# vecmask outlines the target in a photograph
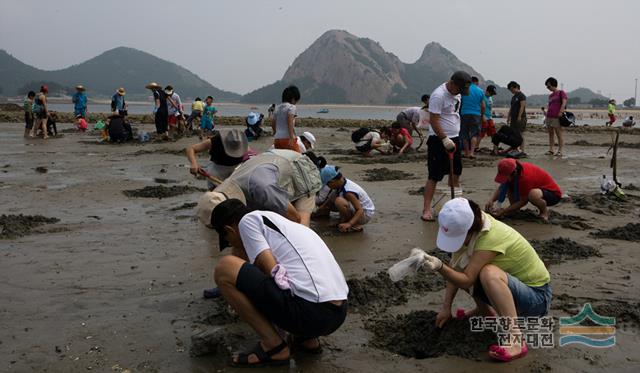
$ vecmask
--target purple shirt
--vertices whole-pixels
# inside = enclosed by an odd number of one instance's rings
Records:
[[[556,90],[556,91],[550,94],[549,97],[547,116],[547,118],[558,118],[560,115],[560,110],[562,105],[562,101],[568,99],[567,95],[564,91],[560,90]]]

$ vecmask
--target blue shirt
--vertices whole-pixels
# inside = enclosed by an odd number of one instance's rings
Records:
[[[72,97],[72,101],[74,104],[74,109],[77,110],[82,110],[86,109],[87,103],[87,99],[86,95],[82,92],[76,92]]]
[[[474,84],[471,84],[469,90],[469,94],[465,96],[463,94],[461,105],[460,115],[474,115],[481,116],[481,104],[484,100],[485,95],[481,88]]]
[[[485,109],[484,116],[487,120],[492,118],[492,110],[493,98],[488,96],[484,95]]]

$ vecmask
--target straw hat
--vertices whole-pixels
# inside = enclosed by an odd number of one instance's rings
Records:
[[[148,84],[144,87],[147,89],[153,90],[157,89],[161,89],[161,87],[158,83],[154,82],[152,82]]]
[[[81,91],[85,91],[85,87],[82,85],[77,85],[75,88],[76,90]]]
[[[125,89],[123,87],[119,87],[121,88],[118,88],[117,93],[122,96],[124,96],[126,93]]]

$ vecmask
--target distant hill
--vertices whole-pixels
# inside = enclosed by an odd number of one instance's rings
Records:
[[[277,102],[284,87],[290,84],[296,84],[302,89],[303,103],[391,104],[416,103],[422,94],[428,93],[449,78],[455,70],[464,70],[482,79],[481,75],[470,66],[462,62],[452,53],[438,43],[430,43],[425,47],[421,57],[412,64],[403,63],[397,56],[384,50],[379,43],[367,38],[361,38],[341,30],[332,30],[325,33],[293,61],[281,80],[245,95],[242,101],[261,103]]]
[[[190,97],[210,95],[221,101],[236,101],[240,99],[240,95],[219,89],[179,65],[163,60],[148,53],[131,48],[119,47],[105,52],[87,61],[64,69],[52,71],[41,70],[23,63],[3,50],[0,50],[0,95],[9,96],[25,94],[25,90],[37,88],[44,82],[49,82],[58,93],[64,93],[73,92],[75,85],[80,84],[85,86],[89,95],[94,98],[111,96],[119,86],[124,86],[129,97],[148,97],[150,92],[143,87],[152,80],[164,85],[171,84],[182,97]]]

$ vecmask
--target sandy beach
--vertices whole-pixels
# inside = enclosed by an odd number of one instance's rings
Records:
[[[254,343],[256,338],[221,302],[202,299],[202,290],[213,286],[212,269],[219,255],[217,247],[207,247],[194,217],[194,205],[207,183],[190,175],[183,149],[198,140],[195,136],[168,143],[102,145],[94,133],[76,133],[70,123],[57,125],[63,136],[47,140],[23,138],[23,123],[4,123],[10,118],[3,115],[0,125],[0,193],[1,214],[33,216],[38,215],[55,220],[24,218],[22,226],[4,230],[0,240],[0,372],[236,372],[227,365],[229,353]],[[423,197],[417,192],[426,179],[426,149],[399,158],[394,156],[363,159],[353,151],[349,127],[379,124],[375,121],[319,120],[301,118],[297,124],[300,132],[310,129],[318,139],[318,153],[343,168],[344,174],[364,187],[376,203],[376,216],[363,233],[341,235],[325,220],[311,225],[324,238],[343,270],[350,284],[350,312],[345,323],[335,334],[322,339],[325,348],[322,355],[295,354],[290,371],[321,372],[476,371],[515,372],[637,372],[640,368],[640,287],[640,224],[631,225],[620,232],[608,230],[639,222],[640,178],[636,168],[640,153],[640,130],[622,132],[618,160],[618,176],[628,196],[622,202],[599,196],[599,181],[603,173],[611,176],[609,147],[612,132],[600,127],[568,129],[564,159],[545,156],[547,133],[533,126],[527,134],[529,161],[547,169],[570,198],[552,209],[551,225],[536,220],[532,209],[506,221],[531,240],[551,271],[554,298],[551,317],[574,315],[589,301],[600,315],[616,317],[616,346],[605,349],[571,346],[532,350],[526,358],[507,364],[492,363],[486,353],[491,336],[470,332],[464,321],[451,323],[442,331],[434,330],[432,312],[440,307],[445,282],[438,276],[424,273],[396,286],[382,272],[407,255],[412,247],[434,250],[437,224],[419,221]],[[475,161],[465,160],[462,183],[466,197],[483,204],[494,189],[496,158],[483,151]],[[461,293],[453,307],[472,307],[472,298]],[[273,140],[269,136],[251,144],[256,150],[266,150]],[[221,334],[221,330],[227,333],[217,348],[202,343]],[[224,118],[221,126],[241,125],[241,119]],[[139,124],[136,129],[153,132],[153,124]],[[399,176],[386,170],[403,171]]]

